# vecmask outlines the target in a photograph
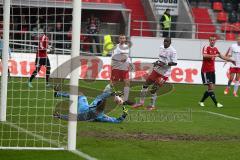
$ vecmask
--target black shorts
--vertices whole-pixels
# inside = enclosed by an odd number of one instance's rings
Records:
[[[215,84],[215,72],[201,72],[201,75],[203,84]]]
[[[47,56],[46,58],[37,57],[35,61],[35,62],[36,67],[47,66],[45,67],[50,67],[50,62]]]

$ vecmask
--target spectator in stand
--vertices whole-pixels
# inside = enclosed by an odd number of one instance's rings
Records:
[[[166,9],[163,15],[160,20],[160,23],[163,31],[163,35],[161,36],[166,37],[170,37],[171,20],[170,9]]]
[[[92,44],[94,39],[95,43],[98,43],[96,46],[97,50],[97,53],[101,53],[99,44],[99,36],[98,36],[94,34],[99,34],[100,28],[100,20],[92,14],[91,13],[91,17],[89,19],[88,17],[87,24],[87,33],[89,34],[93,34],[90,36],[89,37],[90,44],[91,42]],[[91,45],[90,48],[90,52],[93,53],[93,45]]]
[[[19,16],[14,16],[13,19],[12,24],[13,22],[13,39],[16,40],[20,40],[21,39],[21,35],[19,31],[20,31],[21,25],[20,26],[21,22],[20,23],[21,19]],[[14,48],[19,48],[22,46],[20,45],[14,45]]]
[[[21,35],[21,40],[26,41],[24,40],[29,39],[29,34],[26,32],[29,31],[29,19],[24,15],[22,15],[21,18],[20,30],[21,32],[20,31]]]
[[[55,48],[59,49],[57,51],[57,53],[59,53],[63,54],[65,43],[65,36],[64,32],[63,25],[61,22],[57,22],[56,25],[54,37],[55,44]]]

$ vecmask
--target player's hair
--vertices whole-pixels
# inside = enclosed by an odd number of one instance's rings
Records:
[[[124,37],[128,37],[124,34],[122,33],[118,35],[120,36],[118,37],[126,36]]]
[[[164,38],[164,41],[167,40],[170,42],[171,42],[171,38],[169,37]]]
[[[214,38],[216,39],[217,38],[216,35],[213,34],[209,36],[209,39]]]

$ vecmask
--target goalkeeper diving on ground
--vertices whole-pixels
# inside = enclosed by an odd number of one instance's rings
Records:
[[[123,102],[122,98],[121,97],[122,93],[112,91],[112,88],[109,84],[104,90],[104,91],[93,100],[91,104],[88,103],[88,99],[87,98],[83,93],[79,92],[78,97],[77,116],[77,120],[80,121],[89,121],[102,122],[119,123],[123,121],[126,117],[128,114],[128,110],[123,106],[122,107]],[[114,97],[114,102],[115,102],[119,105],[121,105],[123,110],[123,113],[119,118],[111,117],[105,114],[104,111],[106,104],[106,100],[111,97]],[[55,89],[54,96],[57,97],[64,97],[69,98],[70,94],[66,92],[60,91],[57,87],[53,88]],[[60,119],[69,120],[69,115],[65,114],[61,114],[58,112],[54,112],[53,116]]]

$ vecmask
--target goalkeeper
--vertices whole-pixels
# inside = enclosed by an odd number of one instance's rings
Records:
[[[102,94],[96,97],[90,105],[88,102],[87,97],[82,94],[84,93],[79,92],[78,101],[77,121],[93,121],[102,122],[119,123],[123,121],[126,118],[128,110],[124,107],[123,108],[123,113],[119,118],[111,117],[105,114],[104,115],[104,110],[106,103],[106,99],[112,96],[114,96],[114,100],[117,104],[122,105],[123,103],[123,101],[120,96],[121,93],[113,92],[111,88],[107,87],[106,87]],[[55,91],[54,96],[57,97],[64,97],[69,98],[70,94],[65,92],[59,91]],[[69,116],[68,115],[60,114],[57,111],[55,114],[54,112],[54,117],[66,120],[69,120]]]

